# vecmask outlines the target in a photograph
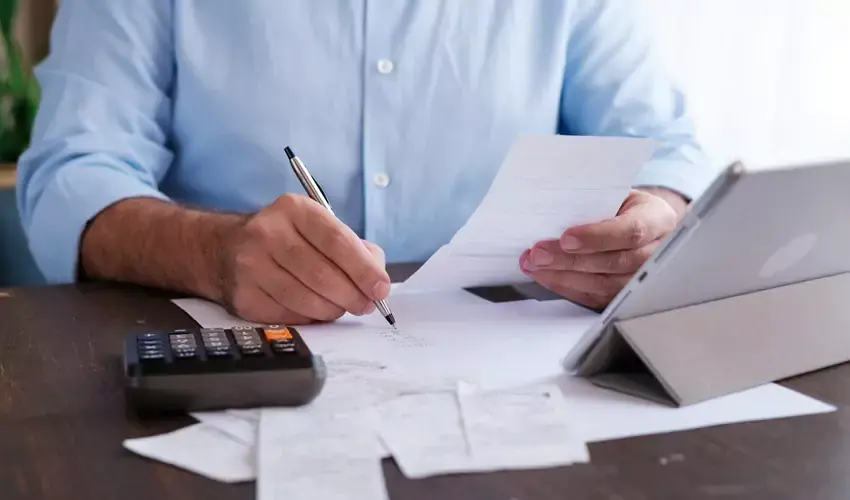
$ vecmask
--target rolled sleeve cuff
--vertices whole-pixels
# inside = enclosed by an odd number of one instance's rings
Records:
[[[70,283],[77,280],[80,238],[87,223],[105,208],[123,199],[138,197],[147,197],[170,201],[167,196],[135,176],[109,166],[86,164],[78,164],[61,167],[41,194],[32,216],[28,230],[31,251],[46,280],[51,283]]]
[[[678,193],[687,199],[692,201],[699,197],[702,193],[711,183],[718,173],[715,169],[709,166],[670,160],[653,160],[645,165],[639,172],[635,179],[634,186],[653,186],[665,188]]]

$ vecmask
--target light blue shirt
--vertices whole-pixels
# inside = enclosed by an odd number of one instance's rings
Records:
[[[663,75],[629,9],[640,2],[588,0],[62,0],[53,30],[50,56],[36,69],[43,95],[30,150],[20,159],[18,177],[19,211],[36,260],[49,282],[75,280],[80,236],[87,222],[104,208],[126,197],[149,196],[223,211],[257,211],[285,192],[304,192],[287,163],[284,147],[290,145],[320,182],[339,217],[363,237],[383,246],[389,261],[424,261],[461,227],[485,193],[512,141],[522,132],[654,137],[662,144],[635,180],[635,185],[661,185],[695,198],[716,174],[695,142],[681,93]]]

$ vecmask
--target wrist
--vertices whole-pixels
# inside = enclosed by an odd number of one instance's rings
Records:
[[[197,232],[198,245],[201,250],[201,268],[194,274],[197,280],[193,285],[193,289],[199,296],[218,303],[223,303],[228,285],[227,280],[230,256],[237,241],[237,235],[248,219],[248,216],[196,212],[198,219],[191,224]]]

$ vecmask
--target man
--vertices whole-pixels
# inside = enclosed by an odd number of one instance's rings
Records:
[[[390,285],[383,261],[424,261],[464,223],[487,189],[510,143],[523,132],[654,137],[661,143],[652,161],[642,170],[616,218],[569,230],[558,240],[537,242],[517,262],[537,282],[575,302],[602,308],[673,227],[691,199],[714,177],[692,135],[680,95],[660,72],[624,0],[311,0],[267,1],[151,0],[145,1],[63,0],[53,29],[50,55],[36,71],[44,93],[31,147],[19,163],[19,208],[34,256],[50,282],[66,282],[84,278],[120,280],[173,289],[219,301],[241,317],[261,322],[302,323],[373,311],[373,300],[387,297]],[[323,185],[341,223],[305,196],[287,164],[283,147],[291,145]]]

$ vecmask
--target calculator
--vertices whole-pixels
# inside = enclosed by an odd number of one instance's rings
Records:
[[[308,404],[321,392],[326,376],[326,369],[321,357],[312,353],[295,328],[284,325],[269,325],[260,327],[236,326],[228,328],[197,328],[132,334],[126,337],[124,347],[124,365],[127,403],[134,411],[142,413],[186,412],[274,406],[299,406]]]

